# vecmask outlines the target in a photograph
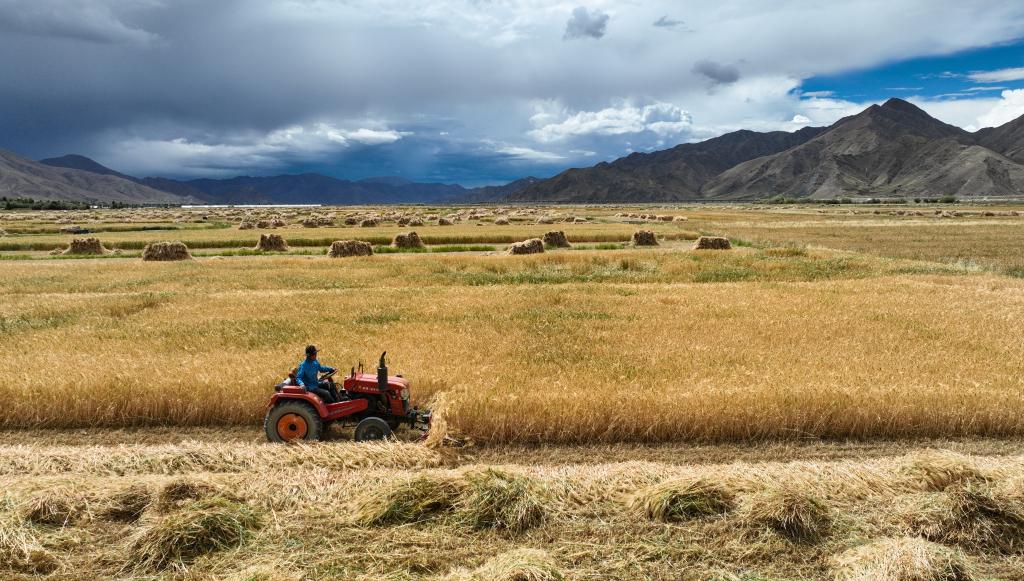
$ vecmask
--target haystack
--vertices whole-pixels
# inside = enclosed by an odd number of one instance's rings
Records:
[[[678,522],[701,517],[723,514],[733,509],[735,505],[735,496],[732,491],[716,483],[700,478],[679,478],[653,485],[639,491],[632,498],[631,507],[651,519],[667,522]]]
[[[475,529],[496,529],[516,534],[542,524],[548,516],[547,500],[548,492],[542,482],[532,477],[492,468],[465,473],[465,488],[455,505],[457,520]]]
[[[442,217],[438,219],[438,225],[441,226],[449,226],[453,225],[453,221],[448,218]]]
[[[696,250],[726,250],[731,249],[731,244],[728,238],[711,236],[700,236],[695,243],[693,249]]]
[[[418,218],[414,218],[409,220],[408,225],[409,226],[415,227],[424,226],[424,221]]]
[[[962,553],[922,539],[909,537],[883,539],[849,549],[833,559],[835,569],[834,577],[841,581],[887,580],[892,581],[970,581],[976,578]]]
[[[79,226],[67,226],[59,229],[62,234],[82,234],[89,233],[89,230],[83,227]]]
[[[379,225],[378,219],[369,218],[361,221],[360,223],[360,227],[375,227]]]
[[[512,244],[508,249],[508,254],[513,255],[519,255],[540,253],[544,253],[544,244],[542,240],[538,238],[534,238],[525,241]]]
[[[260,229],[268,229],[272,228],[272,224],[271,221],[267,220],[261,220],[256,223],[256,227]]]
[[[354,240],[346,240],[342,241],[336,241],[332,243],[328,255],[329,257],[336,258],[356,256],[369,256],[373,254],[372,246],[369,242]]]
[[[255,228],[255,224],[253,222],[249,221],[242,221],[239,225],[239,230],[248,230],[253,229]]]
[[[753,496],[743,506],[743,517],[752,527],[770,530],[795,542],[813,543],[827,535],[832,526],[833,518],[832,511],[825,502],[811,491],[790,483],[781,483]]]
[[[543,235],[543,242],[545,246],[557,248],[567,248],[571,246],[564,232],[565,231],[549,231]]]
[[[308,228],[316,228],[320,226],[320,223],[318,219],[314,217],[310,217],[302,220],[301,223],[302,226]]]
[[[192,257],[186,245],[179,241],[172,241],[170,242],[156,242],[147,244],[142,253],[142,259],[145,261],[171,261],[190,260]]]
[[[494,224],[497,225],[501,226],[508,225],[510,224],[509,219],[505,217],[501,217],[494,220]]]
[[[395,236],[392,242],[391,246],[395,248],[423,248],[426,246],[419,236],[415,231],[413,231],[406,233],[400,233]]]
[[[688,218],[684,216],[680,216],[678,215],[673,217],[672,221],[675,222],[683,222],[688,221]]]
[[[657,239],[654,232],[645,230],[639,230],[633,233],[632,239],[634,246],[657,246],[658,244]]]
[[[260,238],[254,249],[258,251],[273,252],[284,252],[289,250],[288,246],[285,240],[281,235],[275,234],[261,234]]]
[[[101,255],[111,253],[111,251],[105,248],[99,239],[94,237],[79,239],[73,239],[67,249],[62,252],[63,255]]]

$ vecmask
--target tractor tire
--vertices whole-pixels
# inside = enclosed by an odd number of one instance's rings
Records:
[[[387,422],[380,418],[376,417],[367,417],[359,422],[356,427],[354,438],[357,442],[386,439],[392,437],[392,431]]]
[[[305,440],[320,440],[324,432],[323,422],[315,409],[310,404],[299,401],[286,401],[275,406],[266,414],[264,424],[265,433],[269,441],[278,443]]]

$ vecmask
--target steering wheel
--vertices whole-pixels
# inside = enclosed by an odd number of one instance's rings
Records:
[[[325,374],[319,378],[319,381],[323,381],[331,379],[337,372],[337,369]]]

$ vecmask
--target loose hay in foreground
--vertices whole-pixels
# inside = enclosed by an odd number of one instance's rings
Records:
[[[425,248],[425,244],[415,230],[407,233],[400,233],[394,236],[391,246],[395,248]]]
[[[456,505],[459,520],[476,529],[495,529],[507,531],[511,533],[519,533],[540,525],[547,517],[547,510],[545,506],[546,490],[542,483],[531,477],[492,468],[469,472],[465,475],[466,487]]]
[[[457,569],[444,577],[444,581],[555,581],[564,579],[564,575],[547,552],[537,549],[517,549],[496,555],[474,570]]]
[[[507,253],[510,255],[515,255],[536,254],[544,252],[544,244],[542,240],[538,238],[534,238],[524,241],[515,243],[509,246]]]
[[[744,517],[751,525],[771,530],[795,542],[813,543],[818,541],[827,535],[832,527],[833,519],[832,511],[824,501],[809,491],[800,488],[792,484],[781,484],[752,496],[744,507]]]
[[[927,491],[941,491],[952,485],[973,482],[984,483],[989,481],[989,476],[978,466],[976,461],[969,456],[946,450],[927,450],[909,455],[904,466],[901,470],[911,484]]]
[[[336,258],[358,256],[369,256],[373,254],[372,246],[369,242],[353,240],[345,240],[343,241],[336,241],[332,243],[328,252],[328,256],[332,258]]]
[[[237,547],[261,524],[261,518],[253,509],[245,505],[222,498],[214,498],[189,502],[165,516],[155,516],[146,521],[129,542],[127,566],[140,570],[157,571],[176,565],[186,565],[201,555]]]
[[[106,497],[99,512],[100,518],[113,521],[126,522],[135,522],[142,516],[153,500],[153,496],[148,487],[142,484],[134,484],[123,488]]]
[[[732,248],[731,244],[728,238],[711,236],[700,236],[695,242],[693,248],[695,250],[727,250]]]
[[[975,577],[962,553],[922,539],[906,537],[878,540],[846,551],[834,558],[835,576],[838,581],[973,581]]]
[[[59,566],[58,560],[41,545],[31,526],[22,519],[17,513],[4,509],[4,503],[0,503],[0,571],[7,569],[32,574],[48,574]]]
[[[356,523],[366,526],[371,526],[419,522],[437,514],[450,511],[457,501],[462,485],[457,478],[452,477],[425,475],[420,475],[390,483],[384,491],[373,490],[361,497],[354,508],[353,519]]]
[[[179,261],[193,259],[187,246],[183,243],[179,241],[173,241],[169,242],[156,242],[145,245],[142,255],[142,261]]]
[[[169,482],[160,489],[155,499],[154,506],[158,512],[169,512],[176,509],[189,502],[214,496],[217,492],[216,488],[208,483],[188,478],[179,478]]]
[[[262,234],[254,249],[258,251],[269,252],[286,252],[289,248],[283,236],[276,234]]]
[[[1011,496],[986,484],[969,482],[948,487],[944,492],[924,495],[906,509],[903,518],[911,532],[933,541],[989,552],[994,551],[1013,553],[1024,547],[1024,505],[1021,498]]]
[[[732,491],[721,485],[702,478],[682,478],[669,480],[648,487],[637,492],[631,500],[632,508],[641,512],[650,519],[668,522],[681,521],[726,513],[735,507],[735,496]]]
[[[655,234],[653,231],[643,230],[638,230],[632,234],[632,241],[634,246],[657,246],[658,242]]]
[[[55,488],[35,494],[19,507],[19,512],[25,520],[38,524],[64,526],[69,524],[85,513],[85,500],[72,491],[65,488]]]

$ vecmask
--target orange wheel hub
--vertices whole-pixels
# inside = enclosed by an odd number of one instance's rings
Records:
[[[277,423],[277,431],[282,439],[288,441],[301,439],[305,438],[308,430],[308,426],[306,420],[300,415],[294,413],[290,413],[282,416]]]

